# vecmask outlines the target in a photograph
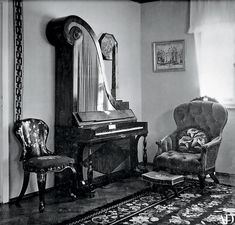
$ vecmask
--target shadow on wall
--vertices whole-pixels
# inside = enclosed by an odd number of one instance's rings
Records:
[[[219,172],[223,172],[231,174],[235,174],[235,163],[234,144],[234,136],[231,136],[231,134],[234,134],[233,129],[234,131],[235,123],[235,114],[232,110],[228,110],[228,121],[224,128],[224,130],[222,136],[222,141],[216,164],[216,171]]]
[[[9,172],[10,180],[10,184],[14,181],[15,177],[20,177],[21,180],[23,176],[22,177],[23,171],[22,164],[20,161],[20,157],[22,152],[22,148],[19,142],[14,134],[13,130],[13,126],[11,123],[9,130],[10,151],[9,158],[10,158],[9,163],[10,170]],[[11,185],[9,186],[10,190],[10,198],[16,196],[12,196],[12,192],[20,190],[21,184],[22,183],[18,183],[13,186]]]
[[[46,15],[45,17],[44,15],[40,23],[40,32],[42,40],[44,40],[44,42],[48,44],[49,47],[51,47],[51,50],[52,48],[54,53],[54,47],[50,45],[46,36],[46,27],[50,20],[51,21],[52,19],[56,19],[54,18]]]
[[[173,112],[174,108],[172,108],[172,109],[165,112],[158,116],[157,114],[155,118],[153,118],[154,122],[151,127],[151,124],[149,124],[149,134],[147,140],[147,144],[148,161],[151,162],[152,162],[153,158],[158,152],[158,148],[155,142],[160,140],[167,135],[173,132],[176,128],[175,122],[173,116]],[[151,144],[149,145],[148,145],[149,143]]]

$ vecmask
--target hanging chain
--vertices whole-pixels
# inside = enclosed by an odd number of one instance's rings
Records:
[[[13,4],[14,34],[14,56],[15,60],[14,65],[15,63],[14,74],[15,89],[14,98],[15,96],[14,103],[14,121],[21,119],[22,115],[23,99],[23,51],[23,1],[21,0],[13,0]]]

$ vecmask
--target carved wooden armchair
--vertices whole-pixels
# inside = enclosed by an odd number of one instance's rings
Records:
[[[76,191],[76,171],[74,167],[74,159],[64,156],[55,155],[47,149],[46,145],[49,129],[47,125],[44,121],[37,119],[31,118],[26,119],[15,121],[14,130],[15,134],[18,139],[22,145],[23,149],[20,160],[23,161],[24,177],[23,185],[20,194],[17,199],[17,205],[23,197],[27,188],[31,171],[37,173],[37,178],[39,193],[39,211],[43,212],[45,207],[44,192],[45,191],[46,177],[47,172],[61,172],[67,168],[71,169],[73,173],[74,180],[73,185],[73,191]],[[75,196],[73,193],[72,195],[74,198]]]
[[[208,173],[215,183],[219,183],[219,182],[215,175],[215,164],[222,138],[221,134],[226,123],[227,122],[228,114],[227,110],[222,105],[212,98],[206,97],[202,97],[193,100],[190,102],[182,104],[176,107],[174,111],[174,117],[177,127],[175,131],[158,142],[156,142],[159,148],[159,153],[155,157],[153,162],[154,166],[154,170],[165,170],[172,173],[179,174],[197,174],[200,181],[201,190],[203,189],[205,184],[205,178]]]

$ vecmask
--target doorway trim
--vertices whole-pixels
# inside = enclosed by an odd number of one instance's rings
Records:
[[[1,32],[0,39],[0,46],[1,50],[0,59],[1,79],[0,83],[1,95],[0,122],[1,122],[0,133],[0,141],[1,139],[0,146],[0,186],[0,202],[5,203],[9,201],[9,81],[9,77],[8,62],[9,56],[8,52],[9,46],[9,16],[8,9],[9,11],[8,1],[0,0],[0,14],[1,20],[0,28]]]

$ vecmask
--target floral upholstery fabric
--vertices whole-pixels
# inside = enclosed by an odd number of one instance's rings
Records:
[[[181,174],[185,172],[190,173],[196,173],[200,172],[201,167],[200,160],[201,155],[199,154],[183,153],[176,151],[168,151],[163,153],[157,157],[157,162],[154,163],[155,166],[157,166],[158,170],[162,170],[160,169],[166,170],[171,173],[179,173]]]
[[[65,168],[68,165],[72,165],[75,163],[74,159],[64,156],[52,155],[51,156],[47,156],[35,157],[31,158],[26,162],[24,164],[24,168],[28,171],[42,171],[44,172],[56,170]]]
[[[21,160],[28,159],[32,157],[47,155],[51,155],[52,153],[47,149],[46,145],[47,137],[49,132],[49,128],[48,127],[43,121],[35,119],[31,119],[29,120],[22,120],[18,122],[16,122],[15,129],[16,134],[18,138],[21,142],[23,146],[23,150],[21,158]]]
[[[215,170],[215,164],[219,148],[222,138],[221,134],[228,118],[228,110],[218,102],[197,100],[181,104],[174,109],[174,119],[177,127],[176,130],[164,138],[159,143],[159,148],[153,160],[153,170],[167,170],[176,173],[176,172],[184,174],[200,174],[204,176],[205,174],[210,173]],[[204,147],[201,152],[202,147]]]
[[[201,129],[192,128],[188,128],[190,129],[186,129],[180,132],[177,138],[178,140],[178,151],[182,152],[193,153],[201,153],[201,146],[207,143],[208,142],[208,138],[204,131],[199,130]]]
[[[49,128],[45,122],[39,119],[30,118],[28,119],[20,120],[15,123],[15,132],[17,137],[21,143],[23,147],[23,151],[21,156],[21,160],[23,160],[23,164],[24,170],[31,172],[43,172],[61,170],[68,166],[72,167],[75,162],[76,161],[72,158],[65,156],[56,155],[47,149],[46,144],[47,139],[49,132]]]

